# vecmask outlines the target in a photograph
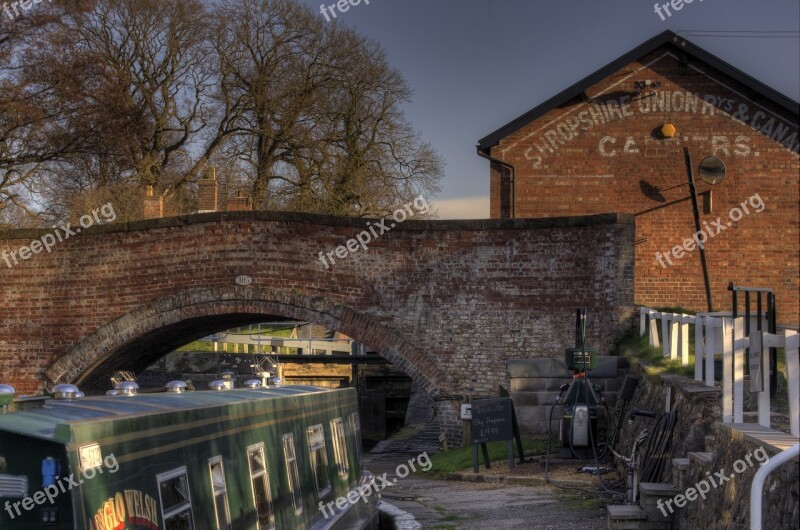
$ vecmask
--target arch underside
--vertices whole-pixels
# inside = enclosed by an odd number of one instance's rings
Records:
[[[109,388],[109,378],[117,369],[139,372],[182,345],[220,331],[261,322],[290,319],[310,322],[337,330],[370,347],[420,383],[428,394],[438,393],[444,385],[445,380],[440,371],[428,361],[422,366],[420,350],[403,337],[366,314],[348,306],[333,304],[320,297],[311,297],[294,292],[246,287],[194,289],[141,306],[104,325],[74,345],[44,372],[53,384],[65,382],[75,383],[87,393],[101,393]]]

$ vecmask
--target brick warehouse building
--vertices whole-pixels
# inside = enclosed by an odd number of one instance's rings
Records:
[[[730,310],[731,300],[728,284],[773,288],[776,294],[778,322],[798,323],[800,231],[800,139],[798,135],[798,104],[668,30],[657,36],[479,141],[478,154],[490,160],[491,218],[532,218],[617,212],[635,214],[636,225],[635,299],[638,304],[707,310],[704,278],[696,242],[706,238],[705,249],[714,310]],[[696,170],[702,158],[715,155],[726,164],[726,178],[713,186],[700,179]],[[694,167],[702,234],[697,234],[683,148],[688,147]],[[586,253],[593,252],[593,241],[585,241]],[[672,124],[677,131],[672,134],[665,124]]]

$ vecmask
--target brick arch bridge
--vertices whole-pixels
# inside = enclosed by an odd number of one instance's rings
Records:
[[[0,259],[0,381],[14,385],[20,393],[30,393],[59,382],[77,382],[86,390],[105,390],[111,370],[141,370],[179,345],[220,330],[279,317],[301,319],[339,330],[374,349],[409,374],[427,394],[462,394],[470,386],[477,395],[496,395],[500,385],[507,386],[506,360],[557,355],[574,342],[574,308],[582,304],[589,308],[588,343],[605,352],[612,347],[633,310],[634,223],[630,216],[613,214],[567,218],[477,221],[406,221],[327,268],[318,258],[366,230],[367,220],[268,212],[221,212],[189,216],[95,226],[11,265]],[[0,230],[0,252],[18,252],[53,230]],[[440,420],[455,439],[460,431],[453,401],[439,406]],[[251,276],[252,284],[240,287],[234,280],[241,275]]]

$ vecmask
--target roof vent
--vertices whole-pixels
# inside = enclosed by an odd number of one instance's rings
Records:
[[[9,394],[13,396],[16,392],[13,386],[5,384],[0,384],[0,394]]]
[[[117,395],[133,396],[138,393],[139,385],[132,381],[122,381],[115,386],[115,389],[120,393]]]
[[[168,382],[165,386],[166,391],[172,393],[185,393],[187,390],[187,384],[183,381],[177,380]]]
[[[261,385],[261,381],[257,379],[252,379],[245,381],[244,386],[249,389],[254,389],[259,388],[263,385]]]
[[[115,396],[119,395],[119,391],[115,389],[110,389],[112,390],[108,390],[106,393],[107,396]]]
[[[209,387],[211,390],[218,391],[223,391],[228,389],[229,388],[226,382],[227,381],[220,380],[216,380],[209,383]]]
[[[75,398],[78,399],[83,398],[85,397],[85,393],[81,391],[79,391],[75,394]]]
[[[77,396],[80,392],[77,386],[70,384],[59,384],[54,387],[52,391],[55,399],[64,400],[68,400],[77,399],[81,396]]]
[[[237,373],[232,370],[227,370],[220,373],[221,380],[225,382],[227,389],[234,389],[236,385]]]

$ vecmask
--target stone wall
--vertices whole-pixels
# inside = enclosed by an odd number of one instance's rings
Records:
[[[564,359],[535,359],[531,360],[512,360],[507,363],[510,382],[510,396],[513,402],[520,428],[521,434],[544,435],[548,432],[548,418],[553,404],[558,396],[561,385],[572,382],[574,373],[567,369]],[[610,408],[614,406],[621,381],[619,368],[621,362],[623,369],[627,364],[624,358],[609,356],[598,358],[597,369],[589,371],[589,378],[592,383],[600,386],[603,397]],[[562,406],[557,406],[553,411],[553,418],[560,418],[562,414]],[[558,422],[552,421],[552,433],[558,433]]]
[[[734,425],[716,424],[714,431],[714,443],[712,461],[708,469],[697,467],[690,468],[686,481],[687,486],[693,486],[699,482],[708,479],[707,470],[713,475],[720,471],[731,479],[708,493],[705,500],[699,498],[678,511],[678,527],[693,530],[734,530],[750,527],[750,497],[752,481],[760,465],[758,457],[765,453],[770,459],[790,444],[798,443],[797,437],[788,441],[789,436],[782,433],[761,432],[750,424]],[[768,477],[763,490],[762,507],[763,529],[800,529],[800,463],[796,459],[778,468]],[[752,455],[761,448],[763,452]],[[752,465],[747,464],[748,456]]]
[[[643,366],[634,361],[631,366],[631,375],[639,380],[633,399],[626,405],[623,419],[615,448],[616,452],[630,457],[633,441],[643,429],[648,429],[652,432],[656,420],[639,416],[635,417],[632,424],[628,420],[630,412],[635,409],[655,412],[659,414],[666,410],[667,389],[670,395],[670,410],[677,410],[677,419],[669,457],[670,463],[673,458],[684,457],[689,451],[705,451],[705,437],[713,433],[714,424],[721,416],[721,394],[719,388],[711,388],[688,378],[676,375],[649,375]],[[667,466],[661,482],[669,481],[671,477],[671,466]],[[624,473],[624,468],[618,465],[620,471]]]
[[[663,412],[669,388],[671,408],[678,412],[678,421],[674,432],[669,458],[670,464],[673,458],[686,458],[689,452],[706,453],[711,462],[699,466],[699,459],[692,459],[685,477],[681,477],[682,489],[678,490],[682,495],[691,487],[719,471],[732,478],[719,487],[711,489],[704,499],[698,498],[677,509],[674,527],[690,530],[736,530],[749,527],[750,507],[749,495],[753,477],[759,466],[758,460],[751,456],[754,465],[734,474],[736,460],[743,460],[761,446],[769,457],[799,440],[782,432],[766,429],[754,424],[729,425],[718,423],[721,416],[721,393],[718,387],[712,388],[683,377],[674,375],[650,376],[643,366],[633,363],[631,373],[640,379],[634,398],[626,408],[626,419],[632,408]],[[794,461],[776,470],[767,481],[764,491],[764,528],[779,529],[796,529],[800,523],[800,479],[798,462]],[[629,457],[633,438],[644,428],[652,428],[654,419],[637,418],[631,426],[625,419],[615,450]],[[668,464],[660,482],[673,482],[673,466]],[[619,471],[624,473],[624,467],[618,464]]]

